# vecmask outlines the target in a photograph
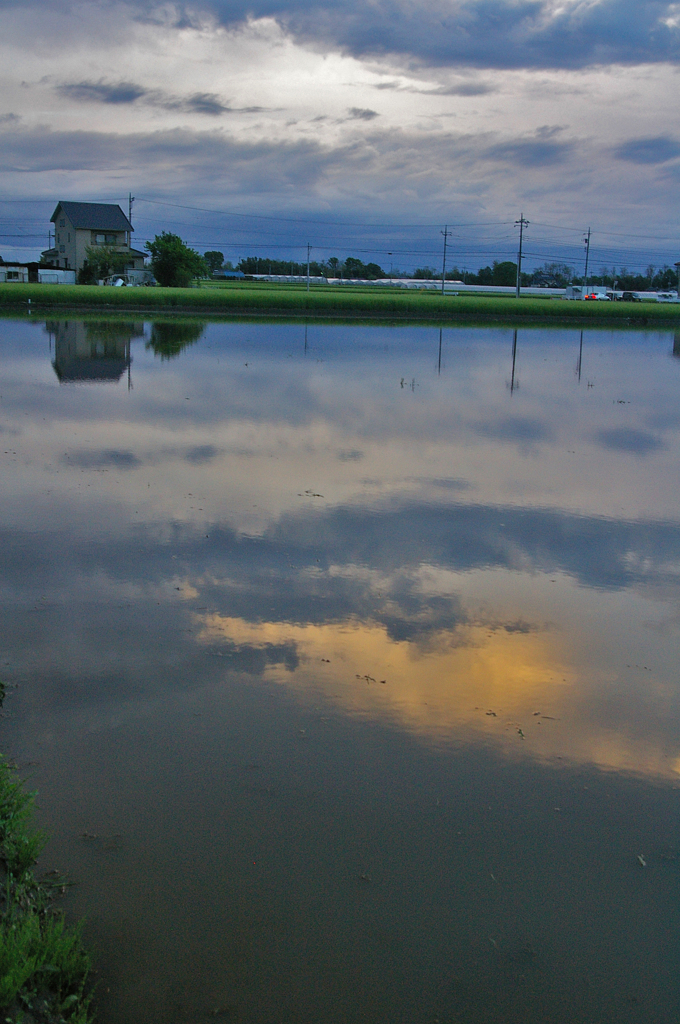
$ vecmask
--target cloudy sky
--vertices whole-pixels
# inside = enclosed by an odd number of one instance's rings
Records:
[[[651,0],[339,0],[332,4],[310,0],[203,0],[186,4],[156,2],[0,0],[0,198],[0,250],[5,258],[33,258],[46,246],[50,215],[58,199],[127,202],[128,191],[136,197],[133,218],[138,246],[162,228],[176,231],[199,249],[220,248],[232,260],[246,254],[300,259],[310,242],[317,258],[353,254],[403,268],[438,263],[444,224],[453,225],[452,262],[474,268],[493,258],[511,258],[517,246],[514,222],[522,211],[531,222],[527,246],[530,264],[564,256],[581,265],[583,230],[592,225],[594,264],[635,268],[677,259],[680,134],[677,123],[680,4]]]

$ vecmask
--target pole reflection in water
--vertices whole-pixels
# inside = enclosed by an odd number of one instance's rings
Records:
[[[516,327],[513,332],[512,359],[511,382],[510,387],[511,395],[515,389],[519,384],[515,379],[516,358],[517,348],[517,338],[518,332]]]

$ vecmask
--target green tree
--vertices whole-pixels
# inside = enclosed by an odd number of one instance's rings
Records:
[[[217,251],[209,251],[204,253],[203,258],[211,273],[220,270],[224,264],[224,253]]]
[[[123,273],[130,262],[129,254],[117,251],[115,247],[110,245],[103,245],[99,246],[88,246],[85,251],[86,258],[78,274],[78,283],[83,284],[93,283],[117,273]]]
[[[147,242],[145,247],[151,255],[151,268],[155,278],[160,285],[168,287],[188,287],[193,280],[207,274],[207,266],[200,254],[186,245],[178,235],[163,231],[160,235],[156,235],[152,242]]]
[[[493,277],[492,284],[498,286],[512,286],[516,284],[517,274],[517,266],[514,262],[508,261],[500,262],[494,261],[493,266]]]
[[[542,267],[536,269],[530,277],[531,284],[541,286],[559,288],[565,288],[572,283],[574,276],[574,271],[572,267],[566,264],[558,262],[545,262]]]
[[[375,280],[384,278],[386,276],[381,267],[376,263],[371,262],[367,264],[355,257],[347,257],[344,263],[344,270],[346,277],[352,279]]]

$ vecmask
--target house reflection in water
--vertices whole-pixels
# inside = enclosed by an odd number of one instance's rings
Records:
[[[92,321],[88,322],[67,320],[47,322],[46,329],[55,343],[53,365],[60,383],[85,382],[118,382],[127,370],[130,384],[131,350],[132,339],[144,337],[144,323],[105,321]]]

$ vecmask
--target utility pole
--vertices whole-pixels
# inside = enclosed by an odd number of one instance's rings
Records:
[[[589,254],[591,235],[591,229],[589,226],[586,237],[584,238],[585,250],[585,260],[584,281],[584,285],[587,292],[588,278],[588,274]]]
[[[443,264],[442,271],[442,279],[441,292],[444,296],[445,273],[446,267],[446,262],[447,240],[449,234],[448,229],[448,225],[446,225],[444,231],[440,233],[444,236]]]
[[[521,267],[522,257],[523,235],[524,227],[529,225],[529,221],[524,218],[522,213],[519,221],[516,221],[515,224],[520,226],[519,246],[518,257],[516,287],[516,298],[520,298]]]
[[[307,270],[306,289],[309,293],[310,285],[310,258],[311,246],[308,242],[307,247]]]
[[[129,191],[128,200],[128,219],[131,225],[132,209],[135,199]],[[129,234],[128,241],[128,246],[131,246],[131,241],[132,229]]]

